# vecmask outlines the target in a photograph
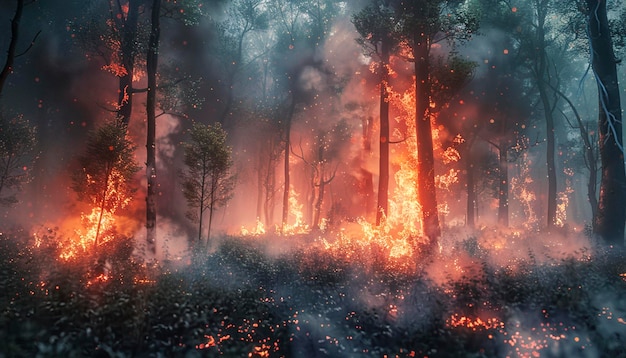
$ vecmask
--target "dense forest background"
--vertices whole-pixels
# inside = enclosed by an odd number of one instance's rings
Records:
[[[285,143],[288,139],[292,200],[302,206],[303,223],[313,228],[323,221],[345,221],[363,217],[370,221],[376,216],[379,174],[379,58],[375,48],[355,29],[355,15],[367,13],[368,1],[310,3],[252,1],[163,3],[160,26],[156,135],[157,192],[162,204],[157,206],[165,231],[193,230],[184,216],[186,206],[177,175],[182,168],[182,144],[193,122],[223,124],[232,148],[237,178],[235,197],[217,211],[215,226],[222,232],[236,233],[242,226],[255,226],[257,219],[268,228],[296,220],[293,214],[283,214],[284,170]],[[590,61],[584,13],[575,4],[546,2],[511,4],[467,1],[458,9],[446,4],[457,22],[455,36],[432,35],[431,76],[441,87],[432,94],[435,160],[441,221],[449,224],[509,222],[514,226],[591,225],[596,204],[591,200],[598,197],[598,186],[588,190],[590,180],[599,183],[599,172],[596,85]],[[17,57],[3,90],[3,110],[22,116],[37,127],[37,160],[32,164],[32,180],[19,196],[20,203],[4,213],[9,221],[45,224],[77,211],[68,178],[91,130],[119,114],[120,74],[114,71],[123,63],[126,5],[119,8],[107,2],[69,2],[63,6],[44,2],[26,2],[21,20],[17,52],[28,51]],[[391,151],[388,191],[392,199],[399,179],[393,179],[411,148],[411,112],[402,101],[411,89],[413,65],[409,48],[400,37],[390,54],[390,118],[389,139]],[[146,115],[146,50],[149,34],[149,6],[140,2],[132,45],[133,74],[132,115],[128,118],[129,134],[137,146],[137,161],[145,162]],[[623,40],[619,20],[623,8],[609,6],[618,58]],[[11,39],[9,25],[16,7],[12,2],[4,2],[5,49]],[[464,75],[444,77],[441,73],[466,70]],[[145,182],[135,197],[142,200]],[[467,194],[475,207],[467,210]],[[457,160],[443,158],[456,151]],[[545,126],[548,117],[555,134]],[[497,182],[507,182],[504,190]]]
[[[623,252],[626,216],[622,121],[626,92],[623,60],[626,37],[626,9],[620,1],[532,0],[405,1],[397,0],[101,0],[87,1],[3,0],[0,4],[0,66],[0,155],[0,222],[2,306],[0,356],[85,356],[233,355],[244,356],[524,356],[619,355],[626,309]]]

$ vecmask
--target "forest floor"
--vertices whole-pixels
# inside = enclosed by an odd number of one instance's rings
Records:
[[[58,258],[58,246],[35,243],[24,230],[0,234],[0,357],[196,357],[221,355],[236,357],[626,357],[626,256],[622,250],[598,246],[565,255],[544,255],[529,250],[523,255],[503,261],[494,259],[505,254],[484,248],[480,238],[467,236],[448,249],[417,258],[412,270],[392,270],[377,256],[385,253],[380,250],[361,251],[361,256],[328,255],[323,249],[305,246],[309,237],[277,238],[224,237],[208,255],[197,255],[184,261],[169,261],[149,264],[137,257],[130,239],[120,239],[101,250],[100,256],[88,255],[70,262]]]

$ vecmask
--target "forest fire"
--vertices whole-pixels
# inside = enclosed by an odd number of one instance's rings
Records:
[[[618,77],[624,70],[614,63],[622,48],[611,43],[610,32],[624,18],[618,1],[583,1],[576,6],[517,0],[453,2],[438,1],[132,0],[55,3],[42,1],[11,0],[0,3],[0,53],[0,102],[0,357],[72,356],[403,357],[458,357],[620,356],[626,343],[626,252],[624,248],[625,178],[623,134]]]
[[[266,233],[265,226],[259,219],[257,219],[256,224],[253,229],[248,229],[244,226],[242,226],[240,231],[240,235],[245,236],[258,236],[263,235]]]
[[[112,239],[110,232],[114,227],[114,218],[112,213],[101,213],[100,208],[92,208],[91,214],[81,214],[80,226],[74,229],[74,235],[69,236],[75,238],[69,240],[63,245],[63,249],[60,255],[61,258],[67,260],[77,257],[93,249],[95,241],[96,235],[100,235],[100,243],[106,243]]]

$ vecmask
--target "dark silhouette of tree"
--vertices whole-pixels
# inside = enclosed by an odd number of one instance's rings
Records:
[[[35,127],[21,116],[14,116],[10,118],[2,111],[0,111],[0,205],[9,206],[17,202],[16,193],[20,191],[23,184],[29,181],[33,163],[36,158],[35,148],[37,144]]]
[[[111,9],[111,24],[115,24],[115,29],[119,34],[119,46],[116,53],[118,63],[112,62],[110,66],[118,77],[118,91],[117,112],[118,120],[125,125],[129,123],[131,118],[133,106],[133,95],[137,92],[133,87],[133,80],[135,73],[136,58],[140,51],[139,44],[144,43],[138,39],[141,39],[138,29],[140,6],[143,0],[129,0],[124,8],[119,1],[110,3],[116,3],[115,9]]]
[[[7,57],[4,65],[0,73],[0,96],[1,96],[4,85],[9,74],[12,72],[14,61],[16,54],[17,43],[19,38],[20,23],[23,12],[24,4],[24,0],[17,0],[17,4],[14,16],[11,21],[11,37],[7,51]]]
[[[308,68],[320,69],[323,65],[318,52],[330,31],[333,17],[338,14],[335,0],[311,2],[302,0],[288,1],[275,0],[271,2],[270,15],[275,19],[278,30],[278,37],[272,56],[272,61],[275,68],[277,86],[279,91],[280,105],[277,106],[282,126],[282,137],[284,145],[284,160],[283,171],[284,175],[281,228],[286,225],[289,217],[289,200],[291,185],[291,177],[289,159],[290,155],[292,122],[297,111],[298,105],[313,100],[316,89],[303,88],[301,78],[303,72]]]
[[[598,197],[597,199],[599,149],[597,139],[589,129],[589,124],[584,122],[576,106],[569,97],[559,90],[553,89],[569,106],[575,119],[575,123],[573,123],[566,114],[562,112],[563,116],[571,127],[579,132],[582,143],[581,149],[583,162],[589,173],[587,185],[587,196],[591,209],[593,219],[597,216]]]
[[[482,0],[483,7],[490,9],[484,13],[484,19],[491,29],[504,32],[508,40],[503,47],[509,54],[511,64],[517,64],[511,68],[517,77],[527,79],[526,90],[529,101],[536,102],[545,123],[546,167],[547,176],[546,211],[546,225],[549,229],[557,223],[558,178],[557,173],[557,134],[556,115],[561,109],[563,96],[559,95],[563,87],[564,75],[572,68],[570,55],[576,41],[569,27],[563,25],[566,21],[553,21],[559,17],[569,22],[572,11],[557,0],[537,0],[516,2],[497,0]]]
[[[522,31],[520,38],[522,56],[525,56],[525,62],[538,93],[545,120],[546,130],[546,161],[548,188],[547,197],[547,227],[552,227],[556,224],[557,201],[557,182],[555,156],[556,146],[554,113],[557,108],[558,97],[551,88],[558,88],[558,73],[550,52],[554,44],[550,37],[554,30],[549,20],[549,15],[561,12],[555,8],[553,0],[534,0],[529,3],[527,11],[523,13],[532,26],[523,26],[528,31]]]
[[[600,0],[586,0],[586,8],[588,19],[589,44],[591,49],[591,61],[598,89],[599,110],[598,115],[600,154],[602,169],[597,215],[594,219],[594,232],[608,243],[624,245],[624,227],[626,219],[626,178],[624,162],[623,132],[619,85],[617,75],[617,60],[615,56],[607,14],[606,1]]]
[[[310,171],[310,183],[312,191],[310,196],[309,205],[312,213],[312,217],[309,221],[313,229],[320,229],[320,225],[322,217],[322,210],[327,186],[333,181],[335,177],[342,158],[341,153],[349,141],[350,135],[350,129],[345,120],[341,120],[328,129],[318,129],[308,155],[305,154],[301,142],[299,145],[299,153],[292,150],[293,154],[303,161],[303,162]]]
[[[301,92],[297,85],[301,69],[301,63],[305,57],[311,55],[311,49],[304,47],[301,37],[305,36],[299,18],[302,14],[297,2],[290,2],[272,1],[271,15],[275,19],[280,30],[275,48],[272,54],[272,62],[276,68],[276,78],[278,95],[282,100],[277,110],[281,125],[281,138],[284,145],[283,174],[282,216],[281,221],[281,232],[287,223],[289,212],[289,199],[291,182],[289,161],[291,142],[291,130],[293,118],[296,111],[296,104],[300,99]]]
[[[90,132],[87,141],[87,145],[84,153],[78,157],[78,163],[80,167],[72,176],[72,188],[77,193],[79,200],[91,203],[100,210],[94,241],[95,248],[99,243],[100,228],[103,216],[106,212],[113,213],[118,209],[125,207],[136,190],[131,185],[131,181],[134,175],[140,168],[134,160],[134,152],[136,148],[126,137],[126,127],[117,123],[108,123]]]
[[[268,26],[268,20],[267,11],[263,5],[264,0],[233,0],[227,11],[227,18],[217,24],[217,45],[214,53],[219,62],[224,75],[223,82],[226,97],[223,101],[223,107],[217,119],[226,126],[227,117],[233,116],[235,96],[235,88],[238,78],[241,74],[255,59],[248,54],[245,48],[249,47],[248,38],[251,32],[261,30],[265,30]]]
[[[477,135],[492,145],[498,153],[499,162],[497,170],[499,186],[497,190],[498,204],[498,224],[505,226],[509,226],[509,206],[510,178],[508,171],[510,163],[515,162],[528,147],[528,140],[525,136],[525,129],[529,128],[529,119],[531,115],[530,101],[524,94],[523,81],[515,77],[515,61],[507,60],[509,55],[500,55],[499,58],[491,58],[490,67],[486,76],[480,83],[480,89],[475,92],[482,94],[477,100],[480,105],[479,113],[482,117],[481,130]]]
[[[7,79],[9,75],[13,70],[15,58],[20,56],[27,52],[33,45],[40,32],[37,32],[30,44],[23,52],[17,54],[17,47],[20,37],[20,25],[25,4],[24,0],[16,0],[16,9],[13,17],[11,21],[11,28],[9,46],[8,44],[6,59],[1,71],[0,72],[0,98],[1,96]]]
[[[186,168],[181,174],[183,193],[190,209],[187,214],[189,219],[199,224],[197,242],[201,243],[204,218],[208,212],[208,221],[207,242],[210,237],[213,216],[215,211],[226,204],[232,198],[235,185],[235,176],[230,172],[233,164],[231,157],[231,148],[226,145],[226,139],[227,135],[218,122],[213,125],[206,125],[195,123],[189,132],[190,136],[190,142],[184,144],[184,161]]]
[[[147,137],[146,148],[147,152],[146,167],[147,188],[146,199],[146,237],[148,248],[152,253],[156,253],[156,233],[157,211],[157,199],[156,195],[157,183],[156,160],[156,118],[157,96],[157,75],[160,31],[160,16],[161,0],[153,0],[151,11],[151,27],[148,45],[147,60],[146,65],[148,86],[147,91],[146,107],[147,117]]]
[[[136,68],[145,62],[145,44],[147,40],[147,33],[140,17],[144,10],[145,0],[127,0],[123,1],[92,2],[85,11],[86,15],[84,20],[70,22],[73,36],[79,46],[85,50],[90,57],[99,58],[103,63],[102,69],[117,77],[117,97],[115,105],[108,109],[116,114],[118,121],[124,125],[128,125],[132,115],[134,94],[146,90],[134,88],[133,83],[138,74]]]

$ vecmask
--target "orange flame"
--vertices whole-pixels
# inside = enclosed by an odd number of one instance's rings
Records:
[[[245,236],[258,236],[263,235],[266,233],[265,226],[257,217],[257,220],[254,228],[250,229],[248,229],[244,226],[242,226],[240,231],[240,235]]]
[[[106,196],[110,204],[109,210],[104,210],[96,203],[92,203],[92,206],[87,213],[82,212],[79,220],[72,218],[66,218],[62,226],[72,228],[66,240],[60,243],[61,249],[60,258],[64,260],[69,260],[78,257],[93,248],[97,234],[100,246],[114,239],[117,234],[131,235],[136,223],[125,222],[119,218],[115,217],[115,212],[128,206],[133,199],[117,189],[125,186],[124,179],[120,173],[113,171],[111,174],[110,183],[107,189]],[[127,224],[125,228],[124,232],[120,232],[119,223]],[[86,180],[92,180],[89,176]]]
[[[295,219],[293,224],[286,224],[282,229],[282,235],[287,235],[302,234],[310,232],[309,226],[305,223],[303,209],[303,204],[300,204],[298,199],[299,197],[298,193],[291,186],[289,196],[289,217]]]

